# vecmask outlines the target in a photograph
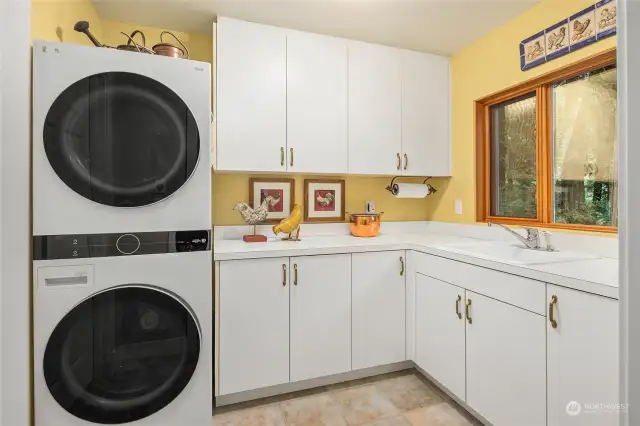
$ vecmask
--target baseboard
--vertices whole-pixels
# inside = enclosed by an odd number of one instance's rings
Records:
[[[393,372],[414,368],[415,364],[411,361],[404,361],[402,362],[357,370],[324,377],[279,385],[231,394],[216,396],[216,406],[223,406],[279,395],[287,393],[310,389],[317,387],[330,385]]]

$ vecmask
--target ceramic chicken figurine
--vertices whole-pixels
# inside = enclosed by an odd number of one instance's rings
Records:
[[[302,218],[302,213],[300,205],[295,204],[293,209],[291,213],[287,218],[282,220],[279,224],[273,226],[273,233],[277,235],[282,232],[283,233],[289,233],[288,237],[284,238],[284,240],[299,241],[300,225]],[[297,231],[295,237],[292,237],[292,232]]]
[[[247,203],[241,202],[237,203],[233,208],[233,210],[239,211],[245,222],[250,225],[253,225],[254,229],[253,236],[258,238],[242,238],[246,242],[262,242],[266,241],[266,236],[256,236],[255,229],[256,231],[256,225],[262,222],[267,218],[269,211],[269,207],[273,205],[275,200],[272,196],[266,196],[261,205],[254,209],[250,207]]]

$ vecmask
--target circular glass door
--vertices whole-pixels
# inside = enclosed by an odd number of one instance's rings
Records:
[[[151,415],[166,406],[181,393],[192,377],[198,361],[200,348],[200,336],[196,321],[188,309],[177,299],[166,293],[151,287],[125,286],[99,293],[80,303],[63,318],[54,330],[46,346],[43,364],[45,381],[52,396],[70,414],[92,423],[115,424],[131,422]]]
[[[46,116],[43,133],[44,148],[49,162],[60,179],[75,192],[98,203],[119,207],[133,207],[151,204],[170,196],[187,182],[197,165],[200,141],[195,118],[183,100],[169,88],[150,78],[137,74],[122,72],[109,72],[90,76],[76,82],[63,91],[53,103]]]

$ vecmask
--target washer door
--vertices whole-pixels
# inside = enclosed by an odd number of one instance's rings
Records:
[[[151,204],[170,196],[188,181],[197,164],[199,152],[200,138],[195,118],[183,100],[169,88],[150,78],[137,74],[121,72],[108,72],[87,77],[73,84],[60,94],[47,113],[43,132],[44,148],[49,161],[55,172],[72,190],[86,198],[105,205],[121,207],[133,207]]]
[[[52,396],[70,414],[92,423],[115,424],[131,422],[152,415],[172,402],[186,387],[196,368],[200,350],[200,336],[196,320],[183,303],[169,294],[152,287],[138,286],[122,286],[99,293],[80,303],[63,318],[54,330],[46,346],[43,364],[44,377]]]

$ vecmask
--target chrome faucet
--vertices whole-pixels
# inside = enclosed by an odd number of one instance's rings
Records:
[[[499,226],[507,231],[516,237],[520,241],[529,249],[547,251],[556,251],[556,250],[551,243],[551,236],[550,232],[546,231],[541,231],[537,229],[525,227],[526,233],[526,237],[525,237],[513,230],[501,224],[491,222],[487,222],[489,227],[495,225]],[[546,247],[540,247],[540,236],[541,234],[545,237]]]

